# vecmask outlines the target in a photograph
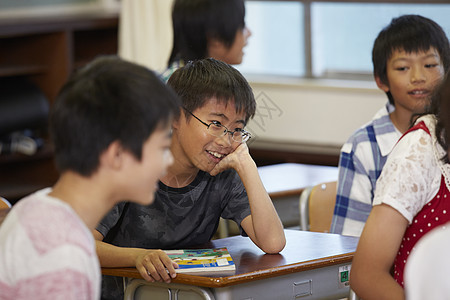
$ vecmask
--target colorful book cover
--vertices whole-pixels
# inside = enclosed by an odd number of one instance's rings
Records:
[[[215,274],[226,275],[234,274],[235,270],[235,265],[226,247],[222,248],[210,249],[196,249],[174,250],[165,250],[166,254],[174,261],[178,264],[179,268],[175,270],[178,273],[201,275]]]

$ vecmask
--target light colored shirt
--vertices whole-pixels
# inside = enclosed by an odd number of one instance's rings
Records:
[[[68,204],[47,195],[52,190],[48,188],[37,192],[19,201],[11,210],[0,227],[0,299],[4,300],[9,299],[62,299],[66,300],[87,299],[99,299],[100,295],[101,274],[93,237],[90,231],[83,222]]]
[[[394,262],[393,275],[398,284],[404,287],[404,268],[418,241],[434,228],[442,226],[450,220],[450,191],[449,187],[450,171],[450,165],[445,163],[442,159],[447,153],[437,141],[435,129],[437,121],[433,115],[428,115],[418,119],[417,124],[402,137],[389,156],[377,183],[377,188],[373,204],[378,205],[382,203],[388,205],[399,212],[409,223],[404,234]]]
[[[434,116],[428,115],[418,119],[417,123],[423,120],[430,133],[430,134],[423,130],[416,130],[405,135],[396,146],[390,155],[385,165],[385,167],[377,183],[377,190],[373,201],[373,205],[377,205],[383,203],[392,207],[400,213],[411,223],[412,219],[419,213],[426,204],[432,200],[439,190],[442,174],[448,189],[450,186],[450,165],[444,163],[441,159],[446,153],[442,147],[438,143],[435,134],[435,120]]]

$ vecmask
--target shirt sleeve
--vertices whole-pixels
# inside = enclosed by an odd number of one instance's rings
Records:
[[[97,232],[98,230],[105,238],[108,233],[117,223],[120,218],[124,208],[125,204],[125,202],[121,202],[113,207],[108,213],[100,222],[96,228]]]
[[[374,205],[378,205],[382,203],[386,204],[394,208],[406,218],[410,224],[414,217],[422,208],[422,207],[434,197],[440,186],[441,172],[433,150],[433,144],[431,136],[423,130],[419,129],[406,134],[394,148],[387,161],[377,182],[377,187],[374,198]]]
[[[222,211],[221,217],[225,219],[231,219],[235,221],[238,225],[240,229],[242,235],[246,236],[246,234],[241,226],[241,222],[248,216],[252,213],[251,212],[248,197],[244,186],[238,174],[233,170],[231,170],[231,178],[229,178],[227,186],[228,186],[229,192],[224,192],[225,197],[223,204],[224,207]]]
[[[373,191],[368,168],[373,164],[373,160],[370,141],[359,143],[352,139],[343,146],[340,155],[336,202],[331,228],[331,232],[340,234],[356,236],[360,235],[372,207],[371,201],[373,197]]]

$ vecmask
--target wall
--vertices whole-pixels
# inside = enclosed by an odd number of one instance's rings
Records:
[[[315,152],[323,154],[338,154],[341,146],[356,129],[370,120],[373,116],[386,102],[387,96],[376,87],[375,83],[358,81],[344,81],[290,80],[286,79],[275,82],[264,82],[249,77],[258,104],[256,116],[248,125],[248,129],[257,137],[251,141],[250,147],[267,149]]]

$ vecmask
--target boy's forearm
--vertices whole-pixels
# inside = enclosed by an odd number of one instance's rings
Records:
[[[237,171],[246,189],[249,200],[251,212],[251,226],[253,229],[255,242],[261,249],[267,253],[279,253],[284,247],[286,242],[282,223],[264,186],[260,178],[256,165],[253,160],[249,160]]]
[[[118,247],[98,240],[96,240],[96,247],[101,267],[136,267],[136,259],[141,252],[145,249]]]

